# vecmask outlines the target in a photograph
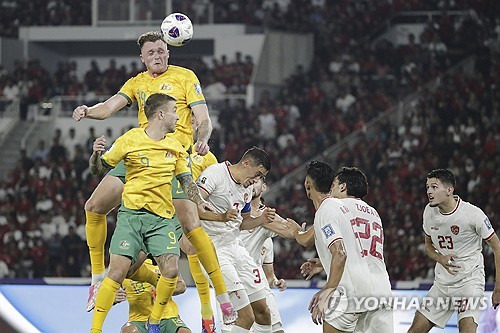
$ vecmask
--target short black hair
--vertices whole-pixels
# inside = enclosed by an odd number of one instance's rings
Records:
[[[430,171],[427,176],[427,179],[434,178],[438,179],[439,180],[444,184],[450,185],[453,187],[457,186],[456,185],[456,180],[454,175],[450,170],[446,169],[437,169]]]
[[[327,163],[322,161],[312,160],[306,167],[306,176],[310,177],[314,183],[314,186],[317,191],[324,194],[329,194],[334,178],[334,171],[332,167]]]
[[[268,172],[271,168],[271,164],[269,156],[265,150],[261,148],[257,147],[254,146],[246,151],[242,157],[241,160],[251,159],[256,166],[262,165]]]
[[[336,171],[334,179],[337,178],[339,184],[346,184],[346,192],[348,196],[353,196],[357,198],[363,198],[367,195],[368,191],[368,182],[366,176],[359,168],[355,167],[343,167]]]
[[[175,98],[169,95],[161,93],[154,93],[149,96],[146,101],[144,107],[144,111],[147,118],[147,119],[151,119],[156,113],[158,109],[167,104],[168,102],[173,101],[175,102],[177,100]]]

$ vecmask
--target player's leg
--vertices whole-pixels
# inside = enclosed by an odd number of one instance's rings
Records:
[[[421,313],[418,311],[416,311],[412,324],[409,330],[408,329],[408,333],[421,333],[419,332],[425,333],[430,331],[434,326],[434,324]]]
[[[103,323],[106,316],[114,301],[116,293],[124,279],[131,265],[136,259],[139,252],[143,246],[140,234],[140,224],[139,217],[132,211],[122,207],[119,212],[116,228],[110,244],[110,253],[111,253],[109,270],[107,275],[103,281],[96,296],[95,307],[92,324],[92,332],[101,332]]]
[[[467,317],[460,319],[458,323],[460,333],[476,333],[478,325],[475,321],[473,317]]]
[[[326,333],[349,332],[357,332],[356,329],[359,320],[362,319],[365,313],[341,313],[334,310],[329,313],[327,312],[323,320],[323,332]]]
[[[349,331],[338,330],[338,329],[328,323],[329,322],[324,321],[323,324],[323,333],[348,333]]]
[[[178,261],[180,253],[177,238],[175,234],[175,222],[171,219],[166,219],[146,212],[140,217],[143,224],[144,245],[149,253],[153,255],[160,271],[161,275],[156,287],[156,298],[149,320],[148,330],[152,332],[159,332],[161,317],[166,305],[173,294],[177,284],[178,278]]]
[[[265,290],[262,290],[260,297],[263,297],[251,302],[251,306],[254,314],[255,320],[253,327],[253,331],[257,333],[264,333],[264,332],[268,333],[272,332],[271,325],[271,314],[265,298]],[[253,296],[258,296],[254,294]]]
[[[175,186],[172,186],[173,204],[184,233],[196,250],[197,255],[200,262],[205,269],[210,279],[215,290],[216,296],[221,308],[223,315],[224,323],[228,324],[232,322],[236,319],[236,312],[229,300],[227,289],[222,276],[214,246],[209,236],[201,226],[199,218],[196,204],[186,198],[185,194]],[[179,183],[173,181],[173,185]]]
[[[213,311],[211,306],[209,282],[205,275],[204,276],[195,248],[184,235],[179,242],[181,250],[187,255],[190,270],[200,299],[202,320],[202,328],[203,332],[211,333],[215,331]]]
[[[132,322],[127,322],[126,324],[122,326],[120,333],[141,333],[141,332],[137,326]]]
[[[158,281],[160,277],[160,274],[155,272],[147,267],[144,262],[147,258],[146,252],[141,251],[138,256],[137,260],[130,268],[127,274],[127,278],[135,281],[146,282],[156,287]]]
[[[445,294],[442,290],[446,290],[448,289],[435,283],[424,298],[422,306],[417,310],[412,324],[408,332],[411,333],[423,333],[427,332],[435,326],[442,328],[444,328],[451,317],[454,311],[453,309],[449,309],[441,303],[451,298],[449,294]]]
[[[457,317],[459,330],[460,333],[476,333],[481,314],[480,305],[481,304],[480,300],[484,298],[484,276],[482,271],[478,270],[475,274],[478,276],[473,278],[462,286],[454,288],[451,296],[458,296],[463,298],[458,311]]]
[[[178,315],[177,317],[165,319],[162,319],[160,325],[160,332],[185,333],[190,333],[191,331]]]
[[[266,286],[266,301],[269,308],[271,314],[271,318],[272,332],[275,333],[284,333],[281,318],[276,301],[274,297],[274,295],[268,286]]]

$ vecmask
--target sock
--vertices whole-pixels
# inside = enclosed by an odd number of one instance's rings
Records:
[[[232,328],[231,332],[234,333],[245,333],[250,332],[250,331],[241,327],[234,325]]]
[[[150,317],[150,323],[155,324],[159,323],[166,305],[172,296],[175,289],[177,283],[178,277],[172,278],[168,278],[161,276],[158,282],[156,289],[156,298]]]
[[[112,280],[107,276],[103,281],[98,291],[96,298],[96,303],[95,308],[93,313],[92,326],[92,332],[97,332],[101,331],[105,319],[107,315],[113,304],[117,290],[119,289],[120,285],[119,283]]]
[[[86,224],[85,226],[87,242],[89,249],[91,268],[92,274],[100,274],[105,272],[104,253],[104,247],[106,239],[107,230],[106,215],[94,213],[86,210]]]
[[[101,281],[105,278],[106,274],[104,271],[103,273],[97,274],[92,273],[91,276],[92,276],[91,285],[94,285]]]
[[[195,247],[199,260],[208,274],[217,295],[227,293],[226,286],[218,262],[214,247],[209,237],[201,226],[194,229],[186,235],[188,239],[192,244]]]
[[[198,259],[198,257],[195,253],[194,255],[187,255],[190,270],[197,289],[200,300],[202,319],[212,319],[213,313],[210,302],[210,295],[209,284],[208,280],[203,273]]]
[[[147,282],[152,285],[156,287],[158,282],[161,275],[156,273],[151,270],[143,263],[130,277],[131,281],[132,280],[143,282]]]
[[[253,326],[253,331],[256,333],[271,333],[272,331],[272,325],[268,324],[270,325],[257,324],[259,323],[254,322]]]

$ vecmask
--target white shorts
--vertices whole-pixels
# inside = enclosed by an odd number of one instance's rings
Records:
[[[436,282],[434,284],[424,299],[421,307],[417,310],[430,321],[440,328],[444,328],[455,310],[458,310],[457,321],[459,322],[462,318],[473,317],[476,324],[479,324],[479,320],[481,312],[481,301],[484,296],[484,289],[485,283],[483,274],[476,274],[464,282],[451,286],[444,286]]]
[[[326,315],[324,321],[338,330],[348,332],[354,332],[357,326],[357,324],[360,319],[366,313],[362,312],[363,313],[345,313],[333,315]]]
[[[394,326],[393,309],[389,307],[382,307],[377,310],[369,311],[360,316],[359,318],[354,332],[365,333],[394,333]]]
[[[220,267],[227,289],[228,293],[241,290],[245,290],[251,302],[255,301],[257,299],[253,299],[252,295],[264,289],[266,285],[265,282],[266,278],[262,269],[257,266],[253,259],[248,253],[245,247],[238,243],[235,243],[216,248],[216,252],[218,257]]]

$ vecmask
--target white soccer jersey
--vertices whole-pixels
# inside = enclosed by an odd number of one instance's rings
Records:
[[[391,286],[384,259],[383,252],[384,235],[382,222],[378,213],[375,209],[362,200],[353,198],[345,198],[340,200],[348,208],[355,218],[351,222],[356,236],[359,240],[363,253],[367,258],[368,265],[372,274],[372,281],[374,286],[378,286],[374,290],[375,296],[392,296]]]
[[[201,221],[203,227],[216,247],[226,245],[233,243],[237,240],[240,233],[240,227],[242,220],[241,213],[251,212],[250,204],[253,187],[251,186],[246,188],[242,185],[236,182],[229,171],[230,162],[224,162],[209,166],[208,168],[204,170],[197,180],[198,186],[209,195],[206,201],[210,202],[218,213],[225,213],[229,208],[237,209],[240,213],[236,220],[227,222]]]
[[[255,261],[257,265],[261,266],[264,261],[264,257],[266,253],[266,249],[264,245],[267,239],[271,237],[275,237],[277,234],[261,226],[253,229],[247,230],[241,230],[240,234],[240,238],[243,242],[250,255]],[[254,213],[255,217],[262,215],[263,211],[266,207],[262,205],[259,209],[259,213],[255,214]]]
[[[482,240],[488,240],[494,236],[495,232],[488,218],[481,209],[467,202],[462,201],[458,196],[454,196],[457,201],[455,209],[449,213],[445,214],[440,212],[438,207],[431,207],[427,205],[424,210],[423,217],[423,229],[427,236],[431,237],[433,245],[443,255],[455,254],[458,258],[455,260],[461,267],[456,275],[449,274],[441,264],[436,263],[435,270],[435,281],[443,285],[448,286],[457,282],[470,275],[473,271],[480,270],[484,272],[484,259],[482,253]]]
[[[330,246],[335,242],[339,240],[343,240],[347,255],[344,272],[340,281],[339,286],[345,288],[347,298],[350,299],[354,297],[367,297],[372,295],[372,279],[366,258],[368,257],[364,257],[358,241],[355,236],[350,220],[354,217],[341,200],[328,197],[321,204],[316,212],[314,220],[315,244],[319,257],[327,275],[329,278],[332,255],[330,251]],[[354,312],[360,312],[355,310],[355,300],[348,301],[347,313]]]
[[[271,238],[267,238],[262,248],[263,265],[272,265],[274,262],[274,256],[273,239]]]

